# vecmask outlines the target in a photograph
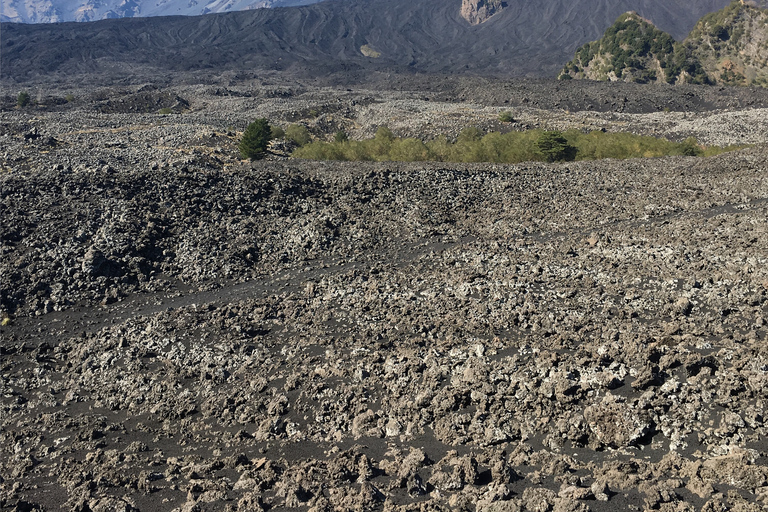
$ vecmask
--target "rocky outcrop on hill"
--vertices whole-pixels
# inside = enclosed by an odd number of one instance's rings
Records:
[[[499,0],[463,0],[461,8],[461,16],[471,24],[476,25],[487,21],[490,17],[499,12],[506,6],[506,2]]]
[[[768,10],[759,8],[753,5],[735,2],[724,10],[705,16],[694,28],[683,44],[690,55],[699,63],[711,82],[718,84],[768,86]]]
[[[669,35],[659,30],[648,21],[633,13],[624,14],[605,33],[601,39],[584,45],[577,50],[573,59],[567,63],[558,76],[562,79],[580,79],[620,81],[644,83],[650,82],[679,84],[686,83],[768,86],[768,10],[759,7],[757,3],[734,0],[730,5],[719,11],[706,15],[699,21],[685,40],[678,43]]]
[[[566,64],[559,76],[560,79],[573,78],[579,79],[621,81],[644,83],[655,81],[665,82],[675,80],[680,72],[675,73],[675,50],[673,38],[655,27],[650,21],[643,18],[633,11],[621,16],[605,33],[601,39],[584,45],[578,49],[574,58]]]

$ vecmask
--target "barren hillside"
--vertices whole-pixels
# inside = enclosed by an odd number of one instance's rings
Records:
[[[94,72],[120,77],[171,71],[205,70],[219,73],[223,70],[275,69],[323,75],[335,71],[372,71],[376,69],[511,76],[554,76],[580,44],[596,39],[622,13],[631,9],[654,21],[662,29],[681,39],[703,15],[727,5],[727,0],[704,0],[699,2],[646,0],[593,0],[538,2],[511,1],[488,21],[474,26],[461,16],[461,3],[438,0],[334,0],[300,8],[270,9],[195,17],[171,17],[107,20],[85,24],[68,23],[39,25],[3,24],[2,72],[5,80],[17,81],[43,76],[69,75]]]

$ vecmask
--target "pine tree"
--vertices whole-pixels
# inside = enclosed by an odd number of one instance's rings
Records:
[[[272,139],[272,129],[267,119],[260,118],[249,124],[244,132],[241,140],[239,146],[240,153],[243,158],[254,160],[262,157],[266,151],[270,140]]]
[[[17,99],[17,106],[21,108],[23,108],[29,105],[31,100],[29,93],[25,91],[23,91],[18,94]]]
[[[562,161],[571,161],[575,159],[577,150],[574,146],[570,145],[561,132],[557,131],[545,131],[538,139],[535,143],[537,149],[549,162]]]

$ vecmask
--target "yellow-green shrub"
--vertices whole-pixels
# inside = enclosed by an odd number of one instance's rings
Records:
[[[426,142],[413,138],[397,139],[387,127],[380,127],[373,139],[361,141],[314,142],[296,150],[292,156],[306,159],[341,160],[479,162],[514,163],[529,161],[543,161],[552,157],[541,152],[541,140],[549,133],[542,130],[503,133],[493,132],[483,135],[477,128],[471,127],[463,130],[455,142],[451,143],[445,135]],[[680,142],[626,133],[608,133],[600,131],[585,133],[575,130],[569,130],[560,135],[566,139],[568,145],[576,148],[576,160],[612,158],[616,159],[657,157],[670,155],[709,156],[744,147],[740,146],[702,148],[693,137]]]

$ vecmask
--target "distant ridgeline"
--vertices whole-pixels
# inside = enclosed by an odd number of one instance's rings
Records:
[[[567,63],[559,75],[559,79],[582,79],[620,81],[644,83],[684,83],[768,86],[768,11],[754,3],[736,0],[724,9],[702,17],[684,41],[678,42],[633,12],[625,13],[607,30],[601,39],[585,44],[577,50],[574,58]]]

